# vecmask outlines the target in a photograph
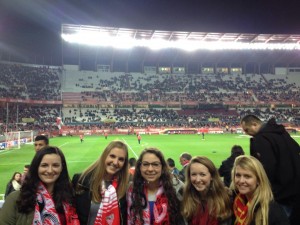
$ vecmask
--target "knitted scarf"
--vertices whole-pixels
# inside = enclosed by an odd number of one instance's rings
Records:
[[[241,194],[239,194],[235,197],[233,207],[234,214],[236,218],[235,223],[233,224],[238,225],[244,225],[246,224],[246,220],[248,212],[248,207],[250,203],[250,201],[247,202],[246,196]]]
[[[37,189],[36,200],[35,210],[34,213],[34,217],[32,225],[61,225],[61,220],[60,222],[59,216],[55,208],[55,205],[53,200],[51,196],[43,184],[40,182]],[[64,211],[66,218],[67,225],[71,224],[72,225],[79,225],[78,215],[77,217],[76,210],[71,205],[67,203],[63,203]],[[42,209],[40,209],[40,205],[44,205]]]
[[[95,220],[94,225],[120,225],[120,214],[117,195],[116,191],[118,184],[116,179],[115,178],[110,186],[106,189],[105,188],[104,182],[103,180],[102,191],[102,200]]]
[[[170,224],[168,210],[168,200],[165,194],[164,195],[164,190],[162,186],[160,186],[156,194],[156,201],[155,201],[153,210],[154,218],[153,225],[157,225]],[[133,187],[131,186],[128,191],[128,199],[127,197],[128,204],[128,208],[127,206],[128,212],[128,224],[133,224],[133,216],[131,212],[130,213],[130,208],[132,204],[132,198],[131,200],[132,193],[132,189]],[[143,210],[143,214],[144,224],[142,225],[150,225],[150,215],[149,204],[148,202],[146,209]],[[141,225],[141,221],[137,220],[134,225]],[[144,191],[146,197],[147,195],[147,190],[145,186]]]
[[[15,191],[16,189],[16,191],[20,190],[21,186],[21,185],[18,181],[14,180],[12,181],[12,185]]]

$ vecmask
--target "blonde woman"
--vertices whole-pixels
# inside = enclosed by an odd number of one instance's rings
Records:
[[[237,195],[234,199],[233,207],[235,218],[235,225],[289,225],[288,219],[282,208],[274,201],[270,184],[265,171],[261,163],[255,158],[251,156],[238,156],[235,161],[232,172],[232,180],[231,187]]]
[[[75,174],[72,181],[75,191],[75,198],[78,215],[81,225],[105,224],[114,225],[127,224],[126,209],[126,190],[128,183],[128,149],[126,144],[120,141],[112,141],[104,150],[99,159],[91,165],[81,174]]]
[[[212,161],[205,157],[195,156],[197,157],[192,158],[186,169],[186,180],[183,197],[182,206],[182,213],[189,225],[216,225],[231,224],[232,208],[231,202],[227,191],[219,175],[218,171]]]

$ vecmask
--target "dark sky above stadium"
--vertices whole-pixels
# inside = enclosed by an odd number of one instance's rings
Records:
[[[60,33],[61,23],[67,23],[89,25],[109,26],[127,28],[185,31],[212,32],[264,33],[288,33],[295,34],[300,33],[300,15],[297,0],[290,1],[286,0],[213,0],[198,1],[192,0],[133,0],[0,0],[0,51],[7,50],[17,53],[22,50],[27,51],[33,54],[48,54],[55,55],[60,53],[61,45]]]

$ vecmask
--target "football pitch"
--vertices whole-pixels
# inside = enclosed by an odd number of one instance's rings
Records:
[[[70,176],[72,178],[73,174],[83,171],[86,167],[99,158],[100,155],[109,142],[113,140],[121,140],[128,144],[129,150],[129,157],[138,157],[140,153],[144,148],[151,147],[155,147],[159,149],[163,152],[165,159],[170,158],[174,158],[177,169],[181,169],[181,166],[179,162],[179,157],[181,153],[188,152],[193,156],[199,155],[208,157],[215,163],[216,167],[219,167],[222,161],[227,158],[230,154],[231,147],[234,145],[241,145],[243,148],[246,154],[249,154],[249,136],[238,134],[206,134],[204,140],[202,139],[202,135],[143,135],[142,137],[141,144],[138,144],[137,137],[134,135],[116,135],[108,136],[107,140],[102,136],[84,136],[84,143],[80,143],[80,140],[78,136],[68,137],[58,137],[50,139],[50,145],[57,146],[63,151],[65,155]],[[3,151],[0,151],[0,194],[5,193],[5,187],[15,171],[22,172],[25,164],[30,164],[35,152],[32,144],[25,144],[19,149]],[[294,136],[295,140],[300,144],[300,136]]]

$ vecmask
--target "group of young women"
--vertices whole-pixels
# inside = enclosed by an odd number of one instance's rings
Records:
[[[121,141],[112,141],[104,150],[99,159],[80,174],[75,174],[71,182],[68,172],[65,158],[61,150],[56,147],[47,146],[42,150],[37,152],[31,163],[30,170],[20,190],[9,194],[0,213],[0,225],[30,225],[34,224],[77,225],[126,225],[227,225],[231,224],[240,225],[289,225],[288,218],[282,209],[274,201],[270,185],[262,165],[258,160],[250,156],[239,156],[235,161],[232,173],[232,182],[230,188],[225,187],[214,164],[210,159],[200,156],[193,157],[186,169],[186,178],[183,190],[183,195],[179,194],[180,188],[175,188],[174,178],[170,172],[162,152],[156,148],[145,148],[138,158],[132,182],[128,182],[128,147]]]

